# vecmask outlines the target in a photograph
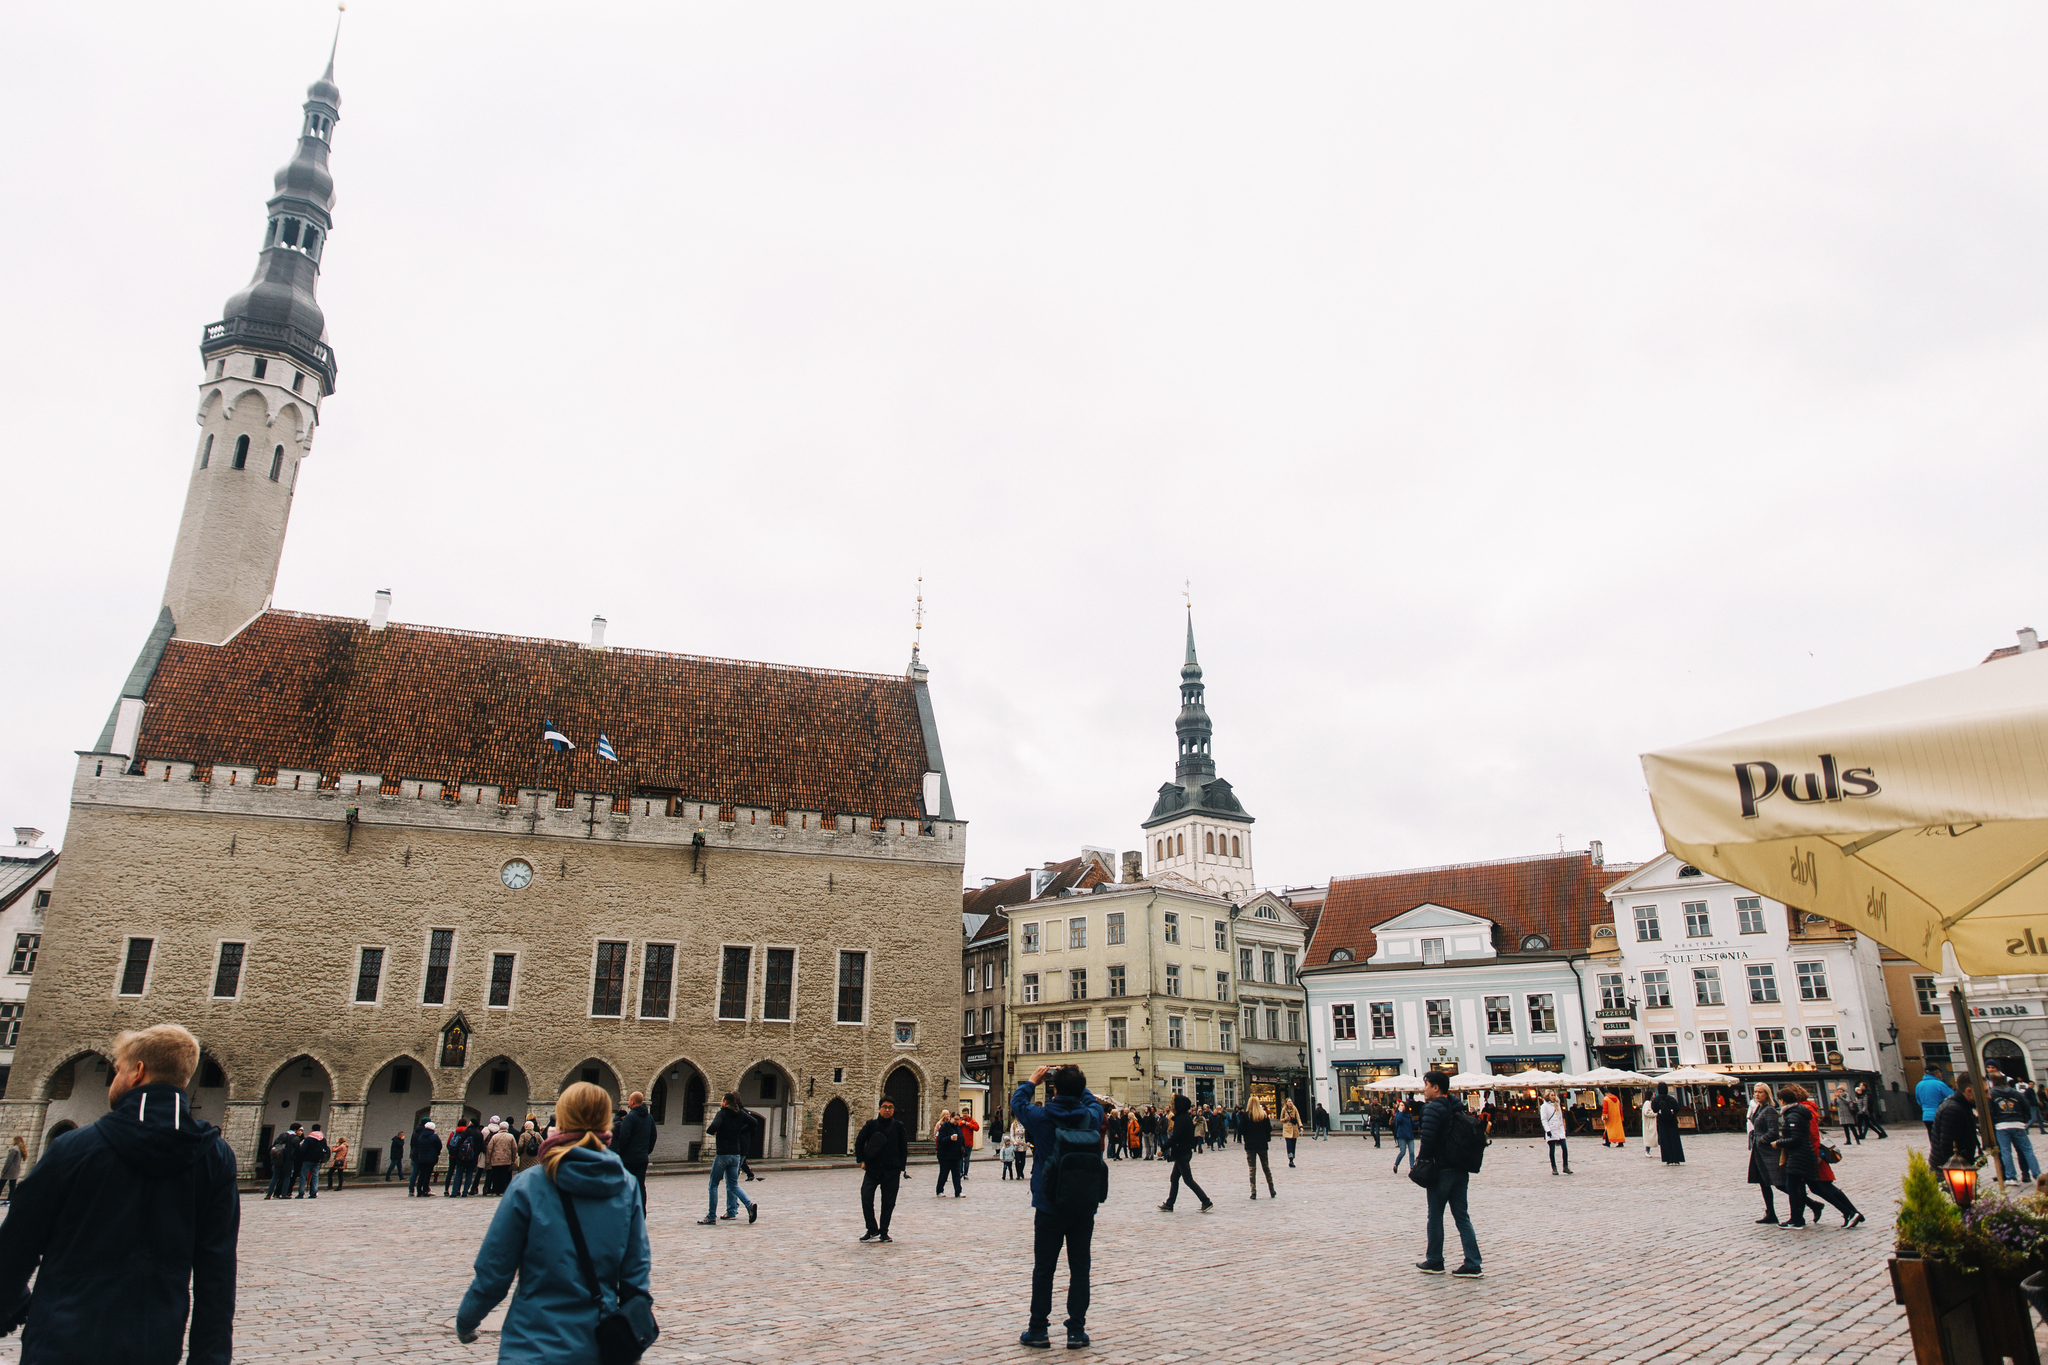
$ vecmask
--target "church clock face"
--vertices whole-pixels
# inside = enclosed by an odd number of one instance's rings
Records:
[[[525,888],[532,881],[533,869],[527,861],[515,859],[505,864],[501,871],[501,880],[507,888],[515,891]]]

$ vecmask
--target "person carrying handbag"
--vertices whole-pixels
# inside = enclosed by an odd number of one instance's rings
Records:
[[[606,1144],[612,1120],[611,1096],[595,1085],[579,1082],[566,1089],[556,1107],[557,1129],[542,1146],[539,1165],[516,1176],[496,1210],[474,1263],[474,1278],[456,1314],[456,1333],[463,1343],[475,1342],[480,1321],[504,1298],[516,1274],[520,1287],[505,1317],[499,1344],[499,1362],[545,1361],[567,1365],[630,1365],[657,1335],[651,1310],[649,1241],[636,1183]]]
[[[1790,1219],[1780,1226],[1790,1229],[1804,1229],[1809,1195],[1826,1201],[1844,1214],[1844,1227],[1854,1227],[1867,1220],[1836,1187],[1830,1160],[1840,1160],[1840,1154],[1825,1146],[1820,1137],[1821,1114],[1802,1085],[1788,1084],[1779,1088],[1778,1095],[1783,1105],[1780,1114],[1780,1134],[1775,1143],[1783,1155],[1785,1186],[1791,1206]]]

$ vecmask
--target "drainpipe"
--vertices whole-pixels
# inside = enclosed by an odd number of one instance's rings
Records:
[[[1567,965],[1573,972],[1578,984],[1578,997],[1585,1040],[1583,1045],[1587,1053],[1588,1071],[1592,1070],[1592,1052],[1594,1035],[1590,1025],[1590,1018],[1586,1013],[1585,997],[1583,987],[1583,979],[1576,964],[1585,958],[1568,955],[1566,959]]]

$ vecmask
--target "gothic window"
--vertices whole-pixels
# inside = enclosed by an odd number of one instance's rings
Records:
[[[250,442],[250,437],[246,434],[238,437],[232,464],[233,469],[242,470],[246,468]]]
[[[1215,853],[1215,836],[1213,831],[1205,832],[1206,852],[1212,855]]]
[[[214,441],[214,433],[208,433],[204,440],[199,466],[202,470],[208,467],[210,459],[210,454]]]
[[[268,476],[270,481],[275,482],[279,480],[281,472],[283,455],[283,448],[280,443],[274,450],[273,457]]]

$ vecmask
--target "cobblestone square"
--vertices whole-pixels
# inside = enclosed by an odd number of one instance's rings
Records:
[[[1497,1141],[1471,1194],[1487,1275],[1477,1283],[1421,1274],[1423,1193],[1390,1170],[1394,1152],[1351,1137],[1303,1143],[1295,1170],[1274,1143],[1279,1199],[1250,1201],[1240,1148],[1197,1157],[1194,1170],[1218,1206],[1205,1216],[1185,1194],[1175,1215],[1160,1214],[1166,1163],[1113,1164],[1112,1195],[1097,1224],[1091,1357],[1104,1361],[1423,1361],[1906,1362],[1912,1351],[1884,1266],[1898,1181],[1915,1128],[1904,1126],[1889,1140],[1847,1149],[1841,1186],[1872,1221],[1848,1232],[1830,1209],[1818,1230],[1796,1233],[1753,1224],[1761,1205],[1744,1178],[1744,1148],[1736,1136],[1689,1138],[1682,1168],[1573,1139],[1574,1177],[1550,1176],[1542,1142]],[[856,1169],[779,1170],[744,1188],[763,1203],[760,1223],[695,1227],[706,1203],[703,1176],[658,1176],[650,1182],[655,1297],[664,1335],[647,1359],[785,1365],[807,1361],[975,1361],[1030,1354],[1015,1345],[1029,1299],[1030,1229],[1026,1188],[979,1161],[964,1198],[933,1198],[934,1166],[909,1172],[889,1246],[862,1245]],[[495,1200],[407,1200],[400,1186],[371,1182],[313,1202],[270,1203],[245,1195],[236,1355],[239,1361],[325,1360],[492,1361],[498,1314],[473,1348],[455,1342],[451,1320]],[[1064,1267],[1055,1289],[1055,1332],[1064,1303]],[[10,1338],[0,1359],[19,1358]]]

